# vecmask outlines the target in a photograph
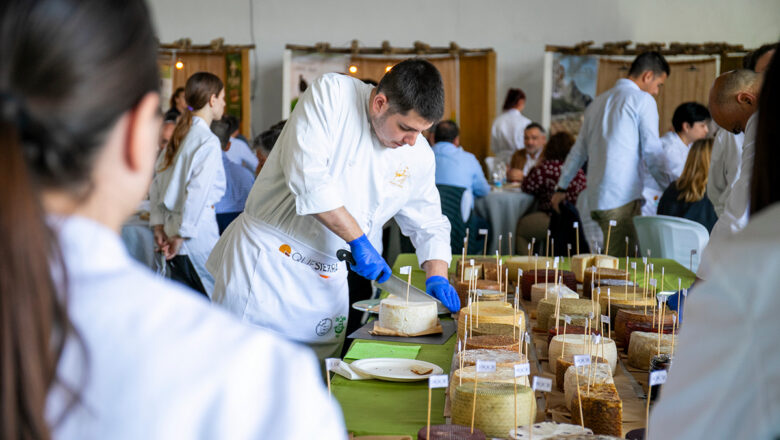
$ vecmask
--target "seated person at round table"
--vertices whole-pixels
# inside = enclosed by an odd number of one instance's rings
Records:
[[[542,151],[547,140],[546,134],[544,128],[536,122],[532,122],[524,129],[524,142],[525,148],[515,151],[511,158],[507,172],[507,180],[510,182],[521,182],[530,171],[539,161]]]
[[[664,192],[659,202],[657,214],[685,218],[702,224],[710,233],[717,220],[717,214],[706,192],[713,141],[712,137],[695,141],[689,151],[682,174],[676,181],[672,182]]]
[[[456,123],[450,120],[440,121],[435,127],[433,150],[436,164],[435,181],[436,185],[447,185],[465,188],[461,202],[461,213],[464,222],[468,221],[474,204],[475,197],[482,197],[488,194],[491,188],[485,177],[481,165],[474,155],[464,150],[459,143],[459,129]]]
[[[521,188],[523,192],[535,196],[538,203],[538,210],[521,218],[518,222],[516,233],[516,250],[521,251],[527,247],[534,237],[538,244],[544,243],[549,225],[552,212],[551,198],[554,193],[561,171],[562,166],[575,141],[574,137],[569,132],[559,132],[551,136],[538,161],[537,165],[532,168],[523,180]],[[575,205],[579,194],[586,188],[586,174],[580,169],[568,187],[565,200]]]

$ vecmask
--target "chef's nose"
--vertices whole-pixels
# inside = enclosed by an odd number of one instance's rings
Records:
[[[417,133],[411,133],[413,134],[408,134],[404,137],[403,141],[407,144],[411,146],[414,146],[417,139],[418,135]]]

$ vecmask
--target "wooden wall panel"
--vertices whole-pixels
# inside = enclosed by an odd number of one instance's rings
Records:
[[[224,53],[216,53],[212,54],[202,53],[179,53],[176,58],[184,63],[182,70],[174,69],[173,82],[173,91],[178,87],[184,87],[188,78],[193,74],[202,71],[210,72],[218,76],[224,82],[226,69]]]
[[[489,155],[490,133],[493,120],[495,116],[496,98],[495,52],[491,51],[478,55],[462,55],[459,60],[460,96],[460,126],[461,130],[460,141],[466,150],[474,154],[481,163]]]

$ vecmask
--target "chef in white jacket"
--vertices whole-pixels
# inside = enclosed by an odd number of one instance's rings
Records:
[[[421,267],[427,272],[426,291],[454,311],[460,310],[457,295],[446,279],[450,259],[450,224],[442,214],[435,179],[434,154],[420,133],[441,117],[443,110],[443,90],[441,78],[436,68],[425,60],[413,59],[396,64],[375,88],[349,76],[328,73],[315,80],[301,97],[252,189],[244,211],[224,232],[207,263],[216,281],[213,300],[247,321],[313,347],[320,359],[338,354],[343,343],[349,304],[345,264],[336,258],[337,251],[348,246],[357,262],[351,269],[369,279],[386,280],[392,271],[380,255],[382,226],[394,217],[404,234],[412,239]]]
[[[213,289],[214,281],[204,265],[219,237],[219,232],[214,205],[220,201],[225,192],[226,182],[219,140],[210,129],[211,121],[222,117],[225,105],[224,96],[225,92],[221,80],[213,74],[200,71],[189,78],[185,87],[185,97],[189,107],[182,116],[166,149],[159,157],[156,167],[157,173],[150,189],[150,223],[154,228],[156,244],[166,257],[172,278],[209,297]]]

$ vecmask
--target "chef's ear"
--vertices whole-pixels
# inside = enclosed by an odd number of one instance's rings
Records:
[[[162,120],[159,110],[159,94],[155,92],[148,92],[128,114],[129,118],[126,137],[125,158],[128,167],[134,171],[144,175],[151,173],[157,153]]]
[[[389,105],[387,96],[383,93],[379,91],[374,97],[372,101],[372,109],[374,113],[380,113]]]
[[[743,104],[747,104],[745,105],[751,106],[757,101],[756,97],[750,93],[746,92],[741,92],[739,93],[738,93],[736,98],[737,98],[738,103]]]

